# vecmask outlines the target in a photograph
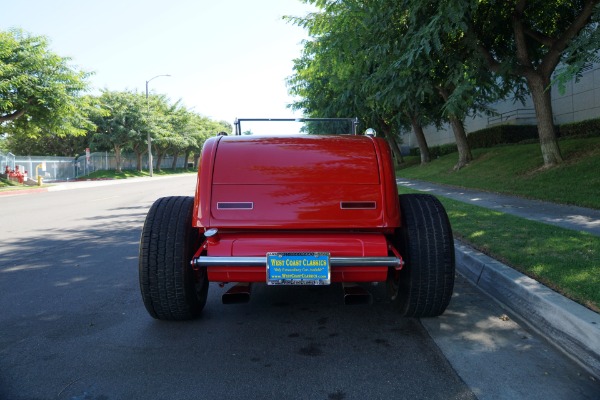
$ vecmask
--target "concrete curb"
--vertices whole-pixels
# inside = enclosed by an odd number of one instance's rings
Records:
[[[48,190],[47,186],[46,188],[40,188],[20,189],[6,190],[0,191],[0,196],[12,196],[30,194],[32,193],[47,192]]]
[[[536,332],[544,337],[559,349],[579,363],[593,375],[600,378],[600,315],[570,300],[532,279],[458,241],[455,241],[457,271],[474,284],[517,315]]]

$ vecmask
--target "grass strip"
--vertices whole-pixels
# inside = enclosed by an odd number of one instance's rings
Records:
[[[124,170],[118,173],[114,170],[99,170],[77,179],[79,180],[102,179],[123,179],[139,177],[148,177],[149,175],[148,171]],[[188,169],[178,168],[176,169],[161,169],[160,171],[154,170],[152,175],[159,176],[164,176],[176,174],[191,173],[197,173],[197,170],[193,169]]]
[[[600,313],[600,237],[587,233],[570,230],[521,218],[496,211],[438,196],[449,216],[455,237],[493,258],[506,264],[575,301],[595,311]],[[399,193],[418,193],[410,189],[399,188]]]
[[[406,157],[406,163],[397,170],[397,177],[420,180],[507,194],[559,203],[600,209],[600,137],[560,140],[560,148],[565,161],[559,166],[544,169],[539,143],[500,146],[483,149],[476,149],[472,151],[474,159],[469,165],[457,171],[452,171],[457,159],[457,153],[450,154],[434,160],[427,165],[419,166],[417,157]]]

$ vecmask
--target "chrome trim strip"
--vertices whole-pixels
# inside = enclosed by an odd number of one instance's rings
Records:
[[[257,267],[262,266],[266,267],[267,257],[218,257],[202,256],[192,260],[192,265],[199,267]],[[365,266],[374,267],[398,267],[402,265],[402,260],[396,257],[330,257],[330,267],[361,267]]]

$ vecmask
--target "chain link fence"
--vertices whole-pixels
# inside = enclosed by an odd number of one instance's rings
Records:
[[[4,173],[5,167],[7,166],[12,170],[14,169],[15,165],[15,158],[14,154],[10,153],[6,154],[0,152],[0,166],[1,170],[0,173]]]
[[[41,175],[45,182],[60,181],[65,181],[84,177],[94,172],[101,170],[116,170],[117,165],[115,155],[107,152],[98,152],[76,157],[25,156],[16,156],[11,153],[5,154],[0,152],[0,162],[1,174],[7,165],[13,171],[17,165],[20,171],[26,172],[27,177],[34,179]],[[135,170],[137,167],[137,159],[135,154],[123,154],[121,157],[121,166],[122,170]],[[173,156],[167,156],[162,159],[161,164],[161,169],[171,169],[173,162]],[[178,157],[175,168],[182,168],[186,167],[183,157]],[[147,156],[143,156],[141,162],[142,166],[142,170],[148,170],[148,160]],[[156,163],[156,156],[154,160]]]

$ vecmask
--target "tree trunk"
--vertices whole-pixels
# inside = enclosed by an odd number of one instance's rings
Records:
[[[144,150],[140,151],[140,147],[142,147],[138,144],[134,144],[132,148],[134,152],[136,155],[136,170],[139,172],[143,171],[142,170],[142,158],[143,154],[147,151]]]
[[[529,86],[535,110],[541,149],[545,167],[550,167],[562,163],[563,159],[558,144],[556,132],[553,120],[553,113],[552,109],[550,84],[549,79],[545,79],[541,76],[537,74],[527,76],[528,87]]]
[[[448,119],[452,127],[459,155],[459,160],[453,169],[456,171],[466,166],[469,162],[473,160],[472,154],[467,139],[463,124],[461,120],[459,120],[457,116],[451,114]],[[450,93],[445,87],[438,87],[439,93],[446,103],[449,99]]]
[[[456,116],[450,116],[449,120],[452,127],[459,154],[459,159],[457,163],[454,167],[455,172],[456,171],[466,166],[473,158],[467,139],[463,124]]]
[[[199,165],[200,153],[194,153],[193,158],[194,156],[194,169],[198,169]]]
[[[161,168],[162,160],[164,156],[163,152],[159,150],[156,150],[156,155],[154,158],[156,164],[154,170],[158,171],[159,173],[161,170]]]
[[[184,169],[188,170],[188,163],[190,152],[190,150],[186,150],[184,154]]]
[[[413,115],[408,115],[411,121],[411,125],[417,141],[420,153],[421,161],[421,165],[427,164],[431,161],[430,154],[427,142],[424,134],[422,125],[418,121],[417,117]]]
[[[122,172],[122,168],[121,166],[122,162],[121,157],[121,150],[120,146],[115,144],[114,146],[115,154],[116,169],[116,173],[120,173]]]
[[[382,133],[382,135],[386,140],[390,146],[393,154],[396,161],[396,165],[404,162],[400,147],[399,147],[397,142],[393,136],[391,132],[391,127],[386,123],[384,121],[380,121]]]
[[[175,170],[176,168],[178,157],[178,152],[175,152],[173,155],[173,159],[171,167],[172,170]]]
[[[136,170],[139,172],[143,171],[142,170],[142,153],[138,151],[136,151]]]

